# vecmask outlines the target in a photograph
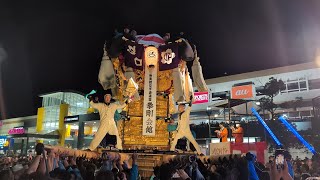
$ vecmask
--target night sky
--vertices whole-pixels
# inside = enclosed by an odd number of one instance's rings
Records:
[[[97,80],[102,54],[102,48],[105,40],[110,40],[115,28],[121,30],[123,26],[130,25],[140,34],[157,33],[161,35],[167,32],[174,34],[184,31],[191,42],[196,43],[204,73],[205,78],[211,78],[234,74],[312,61],[316,47],[320,47],[320,0],[245,0],[237,1],[233,0],[207,1],[203,4],[198,1],[143,1],[88,1],[78,2],[64,1],[58,2],[32,1],[14,1],[0,2],[0,45],[6,52],[7,57],[4,62],[0,52],[1,74],[4,98],[0,98],[5,101],[6,117],[16,117],[36,114],[36,109],[41,106],[39,94],[61,90],[72,89],[86,93],[93,89],[102,89]]]

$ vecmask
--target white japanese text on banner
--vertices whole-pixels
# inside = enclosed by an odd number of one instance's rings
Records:
[[[145,50],[145,69],[144,90],[144,98],[143,119],[143,135],[147,135],[151,136],[155,135],[156,119],[156,105],[157,85],[157,81],[158,59],[158,50],[154,47],[147,47]]]

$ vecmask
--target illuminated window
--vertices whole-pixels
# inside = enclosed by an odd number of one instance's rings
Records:
[[[308,81],[310,90],[316,89],[320,89],[320,79],[313,79]]]
[[[311,117],[312,116],[311,112],[313,111],[301,111],[300,114],[300,116],[305,117]]]
[[[281,93],[289,93],[294,92],[307,91],[308,89],[308,80],[307,82],[306,78],[301,78],[297,79],[284,81],[286,88],[285,90],[281,91]]]

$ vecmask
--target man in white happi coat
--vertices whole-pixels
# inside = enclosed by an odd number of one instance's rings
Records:
[[[191,102],[187,108],[186,109],[185,104],[179,104],[178,107],[179,114],[178,117],[178,121],[177,132],[171,145],[171,146],[170,150],[173,151],[175,150],[175,147],[179,139],[184,137],[192,143],[196,150],[199,155],[202,153],[198,144],[194,138],[191,132],[190,127],[190,120],[189,118],[191,110],[191,104],[192,106]],[[192,99],[191,97],[190,99]]]
[[[105,103],[96,103],[91,100],[90,99],[90,103],[91,107],[98,110],[100,115],[100,124],[98,130],[90,144],[89,149],[92,151],[97,148],[100,143],[107,133],[111,135],[115,135],[117,137],[117,141],[116,148],[118,149],[122,149],[122,141],[119,135],[118,131],[114,118],[115,111],[118,109],[123,109],[126,105],[126,103],[120,104],[114,103],[110,103],[111,99],[111,95],[107,93],[104,97],[104,99]]]

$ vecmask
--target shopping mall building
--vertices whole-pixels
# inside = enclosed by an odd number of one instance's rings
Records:
[[[282,80],[287,88],[274,98],[274,103],[279,104],[300,100],[299,106],[292,108],[278,108],[276,113],[284,115],[295,124],[298,130],[302,130],[311,128],[311,123],[310,118],[313,117],[313,105],[312,100],[320,95],[320,69],[315,62],[306,63],[264,70],[210,79],[206,80],[208,86],[209,92],[195,95],[199,103],[194,105],[191,115],[192,123],[197,124],[206,123],[214,121],[248,121],[256,119],[251,114],[250,107],[259,108],[259,99],[264,96],[261,92],[261,90],[271,77]],[[8,147],[15,150],[20,149],[25,152],[29,149],[33,149],[36,140],[54,145],[58,144],[75,148],[82,148],[88,146],[99,125],[99,115],[90,109],[88,100],[81,93],[65,91],[39,95],[42,99],[42,107],[39,108],[37,115],[33,116],[10,119],[3,120],[0,130],[0,148],[6,148],[2,142],[1,138],[14,139],[9,141],[15,145]],[[268,113],[265,111],[264,119],[268,119]],[[257,139],[255,138],[251,139],[247,139],[251,142]]]
[[[222,110],[230,107],[231,117],[235,118],[239,115],[251,114],[250,107],[254,107],[258,109],[260,104],[259,100],[265,96],[261,93],[264,86],[269,80],[272,77],[276,79],[281,80],[285,83],[286,89],[280,92],[274,99],[274,104],[283,104],[287,102],[294,102],[300,99],[300,103],[294,108],[287,108],[281,107],[276,110],[276,113],[287,116],[291,120],[300,120],[307,119],[313,116],[313,107],[312,100],[320,95],[320,70],[315,62],[308,63],[300,64],[276,68],[228,76],[210,79],[206,80],[209,90],[208,102],[194,106],[193,108],[194,112],[200,111],[213,110],[212,116],[218,119],[222,117],[227,120],[229,119],[229,110]],[[248,98],[238,98],[237,92],[242,92],[253,92]],[[200,116],[196,116],[195,119],[204,118]],[[268,113],[266,112],[265,116],[268,117]],[[245,118],[241,117],[240,120]]]
[[[37,115],[32,116],[8,119],[2,120],[0,131],[0,150],[12,150],[25,153],[29,150],[33,150],[36,142],[42,142],[53,145],[69,145],[77,148],[79,123],[78,124],[79,119],[89,117],[90,120],[99,120],[98,114],[88,114],[89,101],[81,93],[69,91],[65,91],[63,92],[57,92],[40,95],[42,99],[42,107],[38,108]],[[92,134],[92,131],[96,131],[96,126],[92,126],[97,122],[85,122],[86,126],[81,128],[83,131],[79,134]]]

